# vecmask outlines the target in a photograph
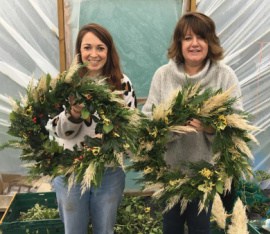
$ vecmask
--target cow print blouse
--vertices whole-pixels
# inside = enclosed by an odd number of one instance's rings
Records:
[[[46,128],[49,132],[51,138],[55,138],[59,145],[60,145],[67,149],[73,150],[73,148],[77,143],[78,147],[83,146],[84,137],[87,135],[92,137],[96,136],[95,130],[96,124],[92,119],[86,120],[78,119],[80,120],[74,120],[66,109],[59,114],[59,115],[54,118],[49,120],[47,124]],[[122,80],[123,97],[125,102],[128,107],[133,108],[137,107],[136,95],[131,82],[129,78],[125,74]]]

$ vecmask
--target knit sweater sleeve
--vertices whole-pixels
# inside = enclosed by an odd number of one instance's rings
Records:
[[[224,82],[224,86],[223,88],[224,90],[228,90],[229,88],[233,88],[232,90],[231,97],[233,97],[237,98],[235,103],[233,104],[233,108],[238,111],[242,111],[243,110],[242,95],[242,94],[239,81],[236,75],[236,74],[232,68],[228,66],[225,66],[226,75],[227,77],[226,82]],[[221,78],[222,80],[222,77]],[[223,78],[224,80],[224,77]]]
[[[162,73],[160,69],[158,69],[155,73],[152,79],[150,87],[148,96],[146,101],[143,107],[142,106],[142,111],[146,116],[151,117],[152,115],[153,106],[154,106],[158,105],[161,101],[161,85]]]

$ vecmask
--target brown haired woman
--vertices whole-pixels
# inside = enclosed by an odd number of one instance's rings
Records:
[[[94,234],[113,234],[117,211],[119,205],[123,194],[125,183],[125,175],[121,167],[116,168],[108,166],[105,170],[100,187],[92,187],[81,195],[81,184],[74,184],[69,190],[63,176],[59,176],[54,179],[53,183],[56,194],[61,218],[64,222],[65,234],[87,234],[89,222],[91,220]],[[112,37],[108,31],[100,25],[92,23],[86,25],[81,28],[78,34],[76,44],[76,53],[78,56],[79,63],[87,64],[86,69],[82,70],[83,75],[86,71],[89,77],[95,79],[99,77],[107,77],[107,80],[113,90],[115,89],[123,91],[123,97],[127,106],[134,108],[136,107],[136,97],[131,83],[127,76],[121,72],[119,58]],[[85,121],[81,118],[81,112],[83,107],[81,104],[71,105],[70,111],[63,111],[51,121],[51,133],[54,133],[60,144],[67,148],[72,150],[75,145],[80,146],[83,141],[85,136],[95,137],[95,120]],[[70,98],[71,103],[73,98]]]
[[[152,106],[165,102],[173,91],[182,87],[187,81],[193,83],[199,82],[204,89],[211,87],[216,90],[221,89],[224,91],[235,85],[237,85],[232,96],[237,97],[241,97],[241,92],[238,80],[233,70],[222,62],[223,55],[223,51],[215,31],[215,25],[212,19],[202,13],[196,12],[192,12],[182,16],[178,22],[175,29],[172,42],[168,51],[169,63],[160,67],[155,73],[152,79],[148,98],[142,110],[148,116],[152,116]],[[209,126],[204,126],[198,119],[191,119],[186,123],[195,128],[197,132],[180,135],[176,136],[168,145],[165,155],[165,160],[170,167],[176,169],[184,169],[182,162],[187,161],[193,162],[203,160],[210,162],[212,157],[211,144],[214,134],[214,130]],[[210,233],[210,222],[211,206],[204,210],[198,214],[198,200],[191,200],[184,211],[181,215],[180,208],[181,201],[164,215],[163,220],[163,234],[177,234],[184,233],[184,224],[187,223],[189,234],[206,234]],[[238,109],[242,109],[242,102],[239,100],[235,103],[234,108]]]

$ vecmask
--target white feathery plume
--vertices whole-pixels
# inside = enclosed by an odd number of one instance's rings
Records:
[[[125,106],[125,100],[120,96],[123,95],[123,91],[121,90],[115,90],[112,92],[107,89],[107,92],[112,94],[110,98],[113,101],[119,103],[124,106]],[[101,84],[100,82],[96,84],[102,85],[106,84],[102,82]]]
[[[167,109],[167,105],[163,103],[160,104],[154,108],[152,115],[154,120],[161,120],[159,119],[164,120],[167,116],[168,114]]]
[[[165,213],[171,209],[180,201],[180,196],[178,195],[174,195],[176,196],[170,197],[164,210],[163,213]],[[181,210],[182,208],[182,204],[181,205]],[[182,203],[182,201],[180,202]]]
[[[206,213],[208,211],[208,207],[205,207],[205,202],[207,198],[208,194],[206,191],[203,196],[203,200],[199,202],[198,213],[198,214],[201,213],[205,208]]]
[[[71,83],[72,81],[72,77],[74,74],[81,66],[78,62],[78,55],[76,55],[72,62],[70,67],[65,77],[64,82],[67,83]]]
[[[152,191],[156,191],[160,190],[163,186],[161,183],[157,183],[155,184],[146,184],[143,190],[143,192]]]
[[[238,158],[241,157],[241,153],[237,150],[237,148],[233,146],[233,147],[228,148],[228,152],[232,154],[234,158]]]
[[[138,109],[132,109],[131,113],[130,111],[131,114],[129,118],[131,119],[129,120],[133,120],[129,122],[131,122],[133,126],[139,126],[141,123],[141,119],[140,114]],[[129,109],[131,108],[127,107],[128,110],[131,110]]]
[[[197,92],[198,94],[198,89],[200,88],[201,82],[198,82],[192,86],[190,90],[189,88],[189,92],[187,97],[188,99],[193,98],[196,94]]]
[[[170,96],[167,100],[165,104],[168,106],[170,106],[170,108],[173,106],[180,91],[179,87],[178,89],[176,89],[172,91]]]
[[[88,189],[90,189],[92,180],[94,179],[96,171],[96,164],[92,161],[87,168],[84,174],[84,175],[83,179],[81,183],[82,187],[82,194],[84,194],[84,192]]]
[[[226,220],[228,215],[227,214],[224,208],[223,203],[221,199],[219,194],[217,192],[214,198],[211,212],[213,217],[217,224],[221,229],[225,229],[226,227]]]
[[[36,87],[39,81],[37,81],[33,76],[29,83],[27,89],[30,91],[28,92],[32,92],[32,89],[33,91]]]
[[[114,152],[114,155],[117,161],[123,170],[124,170],[125,167],[124,162],[124,157],[122,152]]]
[[[164,186],[163,188],[162,186],[161,188],[154,192],[152,196],[158,199],[160,198],[165,190]]]
[[[180,214],[183,214],[187,207],[189,200],[187,199],[182,198],[180,202]]]
[[[71,166],[66,174],[69,174],[69,172],[73,172],[69,175],[68,180],[68,191],[69,193],[71,189],[75,183],[74,168],[74,166]]]
[[[58,81],[59,81],[61,77],[60,73],[57,77],[51,79],[50,84],[51,88],[54,89],[55,89],[56,86]]]
[[[231,191],[232,177],[228,177],[225,179],[224,186],[224,193],[230,192]]]
[[[235,145],[235,147],[237,147],[241,152],[245,154],[252,160],[254,159],[253,155],[251,151],[247,145],[245,141],[244,141],[238,137],[233,136],[232,139]]]
[[[211,164],[213,164],[213,165],[220,159],[221,153],[220,152],[216,152],[218,153],[214,154],[211,160]]]
[[[168,127],[169,131],[179,133],[184,133],[197,132],[194,127],[189,126],[173,125],[174,126],[170,126],[169,129]]]
[[[251,131],[259,130],[259,128],[254,126],[250,125],[248,120],[244,119],[241,115],[235,113],[230,115],[225,116],[228,127],[229,126],[237,128],[244,130]]]
[[[155,107],[153,111],[152,116],[154,120],[158,120],[160,119],[164,120],[172,110],[171,109],[173,106],[176,100],[176,96],[177,97],[180,90],[178,89],[174,89],[176,90],[172,91],[170,96],[166,101],[161,103]]]
[[[143,148],[147,150],[145,151],[149,151],[148,152],[153,149],[154,144],[155,143],[151,141],[151,142],[148,141],[146,142],[141,143]]]
[[[234,206],[232,215],[231,220],[231,225],[229,225],[227,234],[248,234],[248,226],[247,228],[248,219],[246,213],[246,208],[243,204],[240,198],[238,198]]]
[[[150,157],[141,157],[141,155],[137,156],[139,155],[133,155],[132,158],[132,162],[143,162],[150,159],[148,158]]]
[[[255,143],[255,144],[260,145],[259,141],[258,141],[254,135],[250,133],[248,133],[244,136],[246,137]]]
[[[13,111],[17,112],[19,110],[20,106],[19,105],[14,98],[10,97],[9,98],[9,103]]]
[[[229,98],[232,91],[235,87],[235,85],[224,92],[219,93],[211,97],[203,103],[203,105],[199,111],[199,114],[202,116],[206,116],[204,117],[210,116],[211,111],[215,110],[217,108],[221,108],[218,110],[222,111],[225,109],[221,107],[224,105],[224,104]]]
[[[107,83],[107,79],[108,79],[107,77],[99,76],[94,78],[93,77],[93,82],[94,80],[96,84],[101,85],[106,85]],[[116,90],[115,90],[111,93],[115,93],[117,95],[122,94],[122,91]]]
[[[42,77],[40,78],[36,89],[37,89],[38,92],[45,93],[47,90],[48,89],[47,84],[47,77],[46,75],[42,75],[44,76],[40,76]]]

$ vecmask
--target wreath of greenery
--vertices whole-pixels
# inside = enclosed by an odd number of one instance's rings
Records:
[[[87,74],[82,77],[79,75],[82,65],[73,65],[69,70],[62,73],[54,79],[49,75],[41,77],[37,85],[30,84],[27,90],[27,95],[21,101],[13,100],[13,110],[10,115],[10,120],[11,124],[8,133],[11,135],[19,138],[19,140],[11,140],[1,148],[9,147],[13,147],[22,149],[21,160],[28,163],[29,171],[30,175],[34,176],[47,175],[54,177],[60,175],[66,175],[70,186],[74,181],[82,183],[83,189],[89,188],[92,185],[99,186],[104,170],[107,165],[119,166],[124,167],[123,158],[123,153],[129,151],[134,151],[136,148],[136,142],[135,138],[138,134],[139,114],[137,110],[131,109],[125,106],[124,101],[121,96],[122,91],[112,91],[107,83],[105,78],[101,77],[94,79],[87,77]],[[46,129],[47,122],[66,108],[67,110],[71,109],[68,100],[69,95],[75,97],[76,103],[84,103],[81,118],[85,120],[91,117],[97,124],[95,130],[99,137],[93,138],[86,135],[83,148],[75,146],[73,150],[65,149],[61,146],[51,137]]]
[[[130,168],[139,172],[143,171],[143,175],[139,182],[144,182],[145,188],[152,187],[158,187],[153,197],[167,204],[165,211],[169,209],[181,200],[181,208],[184,210],[189,200],[200,199],[200,212],[213,200],[216,193],[221,193],[225,190],[229,190],[233,177],[236,183],[239,178],[249,178],[252,174],[251,164],[253,157],[248,143],[252,141],[257,142],[255,137],[249,132],[258,129],[248,123],[248,114],[240,111],[236,113],[232,108],[237,99],[229,97],[231,90],[226,91],[207,89],[204,92],[199,84],[187,84],[181,91],[177,90],[169,102],[153,107],[153,119],[151,120],[138,111],[124,106],[123,100],[117,90],[112,92],[104,77],[94,80],[86,76],[81,77],[79,73],[81,65],[73,65],[68,71],[64,72],[54,79],[49,75],[42,77],[36,86],[30,83],[25,99],[13,101],[13,110],[10,115],[11,124],[8,133],[20,139],[12,140],[0,148],[13,147],[22,149],[21,160],[29,163],[29,172],[32,176],[49,175],[53,177],[60,175],[66,175],[70,186],[74,181],[82,183],[83,191],[92,185],[99,186],[106,164],[124,167],[122,154],[130,150],[134,155],[133,162]],[[178,134],[184,134],[195,130],[184,124],[192,118],[196,118],[206,125],[212,126],[216,132],[213,138],[212,148],[214,157],[212,162],[201,161],[193,163],[189,162],[185,166],[189,171],[180,169],[173,170],[167,166],[164,157],[167,143],[171,140],[172,132]],[[81,117],[86,121],[90,116],[97,124],[95,130],[100,137],[92,138],[86,135],[83,148],[75,146],[73,150],[64,149],[63,146],[59,146],[55,139],[51,139],[46,128],[47,122],[65,109],[70,110],[68,96],[74,96],[77,103],[83,103],[84,107]]]
[[[134,171],[143,171],[142,176],[138,182],[143,182],[145,189],[156,188],[153,197],[166,204],[165,212],[180,201],[183,212],[189,200],[200,199],[200,205],[199,212],[208,206],[209,202],[213,200],[216,193],[222,194],[226,190],[230,190],[231,186],[232,178],[234,178],[234,182],[243,177],[248,178],[252,175],[252,170],[251,165],[253,157],[249,147],[247,143],[251,141],[257,142],[254,136],[249,132],[258,128],[249,125],[247,113],[240,111],[236,113],[233,109],[233,105],[236,101],[236,98],[231,98],[230,94],[233,88],[223,92],[220,90],[215,91],[209,88],[203,91],[200,85],[187,83],[185,87],[181,90],[177,90],[168,103],[163,103],[158,106],[153,107],[153,119],[149,120],[146,118],[141,121],[141,132],[138,139],[139,143],[139,147],[131,167]],[[212,143],[213,159],[211,163],[206,161],[192,162],[185,163],[185,168],[172,169],[168,167],[164,159],[164,155],[167,143],[171,140],[173,134],[185,134],[195,130],[185,124],[186,122],[193,118],[199,119],[203,124],[212,126],[216,132]]]

